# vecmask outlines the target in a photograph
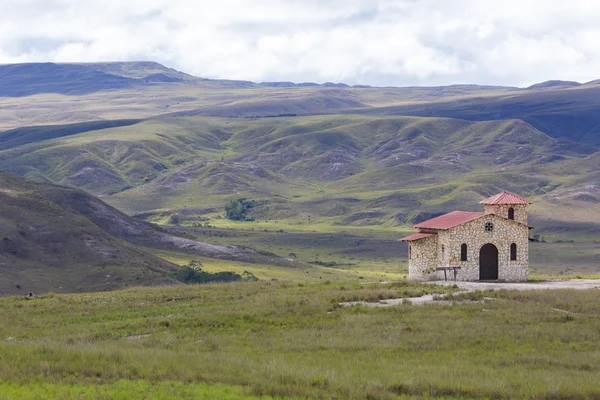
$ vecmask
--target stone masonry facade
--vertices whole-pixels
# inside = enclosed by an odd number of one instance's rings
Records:
[[[433,267],[437,265],[438,261],[438,257],[437,253],[438,245],[437,236],[434,235],[420,240],[409,243],[409,278],[413,280],[425,281],[434,278],[431,274]]]
[[[492,213],[503,217],[508,218],[509,209],[513,207],[514,213],[514,220],[523,224],[528,225],[528,219],[527,210],[525,205],[484,205],[485,211],[487,213]]]
[[[485,213],[481,213],[469,220],[444,229],[420,228],[420,234],[431,235],[425,237],[413,239],[408,236],[409,248],[409,279],[423,281],[444,279],[444,271],[435,271],[439,267],[461,267],[457,272],[456,279],[462,281],[480,281],[480,273],[482,266],[480,262],[480,252],[483,246],[490,244],[497,248],[497,279],[501,281],[514,282],[527,281],[528,277],[529,231],[526,205],[489,205],[485,204]],[[514,208],[514,220],[508,219],[508,208]],[[461,247],[466,244],[466,260],[462,260]],[[449,279],[454,279],[454,272],[450,270],[446,272]]]
[[[466,281],[479,281],[480,266],[479,264],[480,250],[484,244],[491,243],[498,249],[498,280],[511,282],[528,281],[528,227],[517,222],[507,220],[495,215],[491,214],[486,216],[438,233],[438,261],[442,267],[455,266],[461,267],[457,274],[457,280]],[[461,261],[461,247],[463,243],[467,244],[467,261]],[[510,261],[510,245],[516,243],[516,260]],[[492,223],[494,227],[492,232],[485,232],[485,223]],[[443,279],[443,271],[438,271],[435,279]],[[440,255],[442,244],[446,250]]]

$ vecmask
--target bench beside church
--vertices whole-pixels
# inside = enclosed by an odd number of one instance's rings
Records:
[[[496,280],[518,282],[528,280],[528,260],[529,232],[527,206],[532,203],[522,197],[510,192],[505,191],[479,202],[484,205],[484,212],[476,212],[454,211],[414,225],[420,231],[399,240],[408,242],[409,279],[422,281],[444,279],[444,270],[454,266],[457,280],[463,281]],[[449,275],[454,279],[452,268]]]

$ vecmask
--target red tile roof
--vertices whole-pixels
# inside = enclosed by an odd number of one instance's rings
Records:
[[[474,212],[456,211],[451,212],[432,219],[414,225],[414,228],[427,229],[448,229],[460,224],[462,224],[486,215],[486,213],[482,212]]]
[[[531,202],[524,198],[520,196],[513,193],[506,191],[497,194],[484,200],[480,201],[481,204],[492,205],[503,205],[501,204],[511,205],[532,204]]]
[[[397,240],[402,241],[413,241],[417,240],[436,235],[436,233],[427,233],[419,232]]]

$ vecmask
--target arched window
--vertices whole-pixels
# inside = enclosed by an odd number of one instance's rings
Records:
[[[467,244],[462,244],[461,247],[461,261],[467,261]]]
[[[512,243],[510,247],[510,260],[517,260],[517,245],[514,243]]]
[[[508,209],[508,219],[513,220],[514,220],[514,207],[513,209],[512,207]]]

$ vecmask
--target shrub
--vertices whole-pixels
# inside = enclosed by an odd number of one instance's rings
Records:
[[[217,272],[213,273],[207,272],[202,270],[202,263],[198,260],[193,260],[176,275],[176,279],[187,284],[199,284],[204,283],[225,282],[248,281],[257,281],[258,279],[251,273],[247,271],[244,271],[243,275],[228,271]]]
[[[238,199],[229,201],[225,206],[226,218],[237,221],[254,221],[255,218],[247,217],[247,212],[251,209],[271,202],[267,200],[251,200],[244,198],[240,198]]]
[[[171,224],[176,225],[180,223],[180,219],[179,215],[175,213],[176,214],[172,214],[169,216],[168,223]]]

